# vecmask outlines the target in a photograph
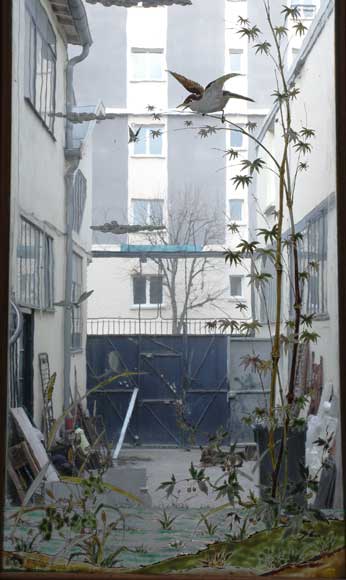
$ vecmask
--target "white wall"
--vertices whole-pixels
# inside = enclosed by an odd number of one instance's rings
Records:
[[[26,218],[53,238],[54,256],[54,301],[64,300],[65,284],[65,172],[67,168],[64,155],[65,137],[65,121],[59,118],[55,119],[54,137],[49,133],[39,116],[24,98],[25,4],[22,0],[13,0],[13,99],[12,103],[13,133],[12,138],[11,259],[11,288],[15,301],[19,300],[17,291],[16,252],[19,237],[20,217]],[[51,312],[34,310],[34,353],[33,363],[34,379],[34,417],[37,425],[41,427],[42,401],[42,392],[37,355],[42,352],[48,352],[51,372],[57,371],[57,379],[53,397],[53,402],[55,417],[61,413],[63,400],[64,338],[64,308],[55,307]],[[42,4],[48,15],[55,32],[57,41],[56,88],[56,112],[64,112],[66,87],[65,78],[67,58],[67,51],[54,14],[47,0],[42,0]],[[75,238],[76,248],[84,257],[86,274],[86,252],[90,250],[91,242],[89,226],[91,222],[91,197],[92,191],[88,190],[85,219],[80,236]],[[80,379],[80,391],[85,388],[85,359],[84,352],[74,356]],[[81,162],[81,168],[91,184],[91,149]],[[86,319],[86,306],[82,307]],[[70,374],[74,376],[74,363]]]

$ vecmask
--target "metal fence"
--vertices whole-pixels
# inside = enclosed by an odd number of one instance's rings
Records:
[[[174,330],[174,319],[150,318],[143,319],[133,318],[89,318],[87,325],[87,335],[94,335],[168,335],[177,334]],[[185,322],[180,334],[197,335],[223,335],[232,334],[229,329],[224,332],[217,328],[210,329],[207,323],[211,321],[208,317],[204,319],[190,319]]]

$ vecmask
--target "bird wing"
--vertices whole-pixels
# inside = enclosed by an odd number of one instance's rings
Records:
[[[215,88],[222,89],[226,81],[230,79],[239,76],[243,76],[238,73],[229,73],[218,78],[208,84],[205,88],[206,91],[210,88]]]
[[[166,72],[169,72],[179,83],[183,85],[185,89],[191,93],[193,93],[199,95],[203,95],[204,91],[204,88],[198,83],[189,79],[186,77],[175,72],[169,70]]]

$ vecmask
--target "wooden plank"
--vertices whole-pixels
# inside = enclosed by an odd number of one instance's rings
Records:
[[[10,412],[19,431],[22,434],[30,449],[33,457],[37,464],[39,470],[42,470],[43,468],[50,460],[46,451],[40,439],[40,432],[31,423],[24,409],[20,407],[18,408],[11,408]],[[47,481],[51,482],[54,481],[59,481],[59,477],[53,465],[50,465],[47,471]]]
[[[124,440],[129,423],[133,412],[139,389],[135,388],[132,394],[128,409],[125,418],[121,431],[119,439],[115,449],[113,453],[113,459],[117,459],[124,441]]]

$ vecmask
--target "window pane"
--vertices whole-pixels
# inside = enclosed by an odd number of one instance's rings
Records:
[[[143,276],[136,276],[132,278],[133,282],[133,304],[146,304],[146,278]]]
[[[147,55],[149,65],[148,67],[149,79],[154,80],[162,80],[163,76],[163,54],[156,52],[148,52]]]
[[[231,147],[237,148],[241,148],[243,145],[243,135],[240,131],[234,130],[232,130],[230,131],[231,135]]]
[[[230,72],[233,73],[241,73],[242,67],[242,52],[238,51],[231,51],[230,54]]]
[[[147,152],[147,148],[148,130],[144,127],[142,127],[138,135],[138,139],[133,143],[133,151],[134,155],[145,155]],[[135,133],[138,129],[137,125],[133,130],[134,130]]]
[[[144,225],[147,223],[148,211],[148,202],[144,200],[133,200],[132,204],[133,210],[133,223],[137,225]]]
[[[146,72],[147,62],[147,57],[146,53],[142,52],[131,52],[132,80],[142,80],[146,78],[147,70]]]
[[[149,140],[149,151],[150,155],[162,155],[162,135],[154,136],[153,136],[152,132],[151,134],[149,129],[148,128]],[[158,130],[160,129],[156,127],[152,127],[151,130]]]
[[[243,277],[239,276],[230,276],[230,293],[232,297],[239,297],[243,296],[242,286],[243,284]]]
[[[160,200],[151,200],[149,203],[149,222],[155,225],[162,225],[163,221],[163,202]]]
[[[150,280],[150,303],[153,304],[161,304],[162,302],[162,277],[151,277]]]
[[[245,203],[241,200],[231,200],[229,201],[230,213],[230,219],[236,221],[242,221],[243,219],[243,203]]]

